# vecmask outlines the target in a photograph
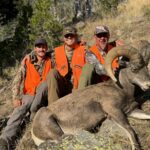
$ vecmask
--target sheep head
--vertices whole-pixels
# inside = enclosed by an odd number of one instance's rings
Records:
[[[129,68],[130,67],[132,71],[136,71],[141,68],[144,64],[143,58],[142,57],[136,48],[132,47],[128,45],[123,45],[125,46],[119,46],[114,48],[110,51],[108,53],[106,56],[105,60],[105,64],[104,66],[107,73],[110,78],[115,82],[117,82],[117,80],[112,70],[112,63],[114,60],[116,58],[120,56],[124,56],[128,58],[129,58],[130,62]]]

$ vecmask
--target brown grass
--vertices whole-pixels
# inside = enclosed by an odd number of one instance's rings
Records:
[[[93,38],[93,34],[94,30],[97,25],[107,25],[110,29],[111,35],[111,39],[109,40],[118,39],[123,39],[126,43],[131,42],[134,40],[145,39],[149,41],[150,43],[150,38],[149,34],[150,28],[150,20],[147,19],[150,17],[150,0],[128,0],[128,3],[124,3],[118,6],[119,14],[116,18],[112,18],[108,16],[102,20],[98,20],[90,22],[90,21],[86,23],[86,27],[81,31],[80,30],[78,31],[82,33],[89,43],[89,45],[93,44],[94,43]],[[12,79],[10,82],[8,79],[0,78],[0,95],[1,93],[0,100],[0,118],[6,117],[7,115],[11,113],[13,108],[12,107],[11,98],[12,100],[11,91],[11,87]],[[150,123],[149,121],[141,120],[143,121],[133,119],[129,119],[131,123],[131,124],[138,134],[139,137],[143,148],[143,150],[149,150],[150,148]],[[35,150],[36,148],[31,138],[30,129],[30,125],[29,125],[26,130],[23,136],[23,137],[18,143],[16,150]],[[116,136],[112,137],[115,144],[115,141],[122,143],[128,144],[130,143],[128,140],[120,138],[119,134]],[[16,69],[12,68],[14,69],[9,69],[5,71],[5,74],[10,75],[11,73],[11,76],[7,76],[11,78],[15,75]],[[150,101],[149,101],[143,105],[143,109],[148,113],[150,113]]]
[[[112,18],[111,16],[107,16],[103,19],[101,20],[97,20],[94,22],[87,22],[87,24],[85,28],[81,31],[80,31],[89,42],[90,45],[94,43],[93,38],[94,31],[96,26],[101,25],[107,25],[110,29],[111,35],[110,40],[118,39],[122,39],[126,41],[126,42],[130,42],[134,40],[135,38],[139,40],[142,39],[142,40],[145,39],[149,41],[150,41],[149,31],[150,29],[150,20],[148,20],[148,19],[150,16],[150,1],[148,0],[128,0],[128,2],[126,3],[121,3],[118,7],[118,16]],[[144,18],[144,17],[147,13],[148,17],[148,18]],[[137,32],[136,34],[134,33]]]
[[[22,136],[21,140],[19,140],[17,145],[16,150],[36,150],[37,148],[34,143],[31,137],[31,131],[30,133],[31,125],[30,123],[26,128],[24,132],[23,137]]]
[[[136,17],[142,16],[144,12],[143,9],[145,6],[150,6],[150,1],[148,0],[128,0],[128,3],[124,3],[118,6],[118,9],[119,13],[127,14],[125,16],[125,18],[129,18],[133,19],[131,18]]]

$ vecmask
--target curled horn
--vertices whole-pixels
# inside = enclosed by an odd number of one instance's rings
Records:
[[[124,56],[128,58],[129,58],[130,62],[130,64],[134,65],[132,66],[134,70],[136,67],[136,69],[141,66],[141,60],[142,58],[140,54],[139,54],[137,49],[127,45],[123,45],[125,46],[120,46],[116,47],[109,51],[107,55],[106,54],[105,62],[104,66],[107,73],[110,78],[115,82],[117,82],[117,80],[115,76],[114,75],[112,68],[112,63],[114,59],[120,56]],[[134,66],[135,65],[137,66]]]

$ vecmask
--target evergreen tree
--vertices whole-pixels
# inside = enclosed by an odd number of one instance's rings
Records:
[[[47,40],[50,47],[52,48],[58,44],[59,44],[59,38],[61,29],[62,31],[62,26],[54,16],[51,10],[52,10],[52,0],[36,0],[33,5],[33,14],[30,21],[30,40],[33,41],[38,37],[43,37]]]
[[[17,16],[12,19],[12,16],[9,16],[7,12],[2,14],[1,12],[1,16],[6,16],[8,17],[4,17],[1,24],[0,33],[0,67],[1,73],[2,75],[2,70],[6,68],[7,67],[14,65],[16,62],[20,60],[23,55],[24,50],[28,47],[29,38],[28,35],[28,23],[29,19],[32,14],[32,8],[29,2],[29,0],[27,1],[22,0],[18,1],[17,0],[13,0],[14,8],[15,8],[17,13],[16,15]],[[7,9],[10,11],[8,7],[4,8]]]

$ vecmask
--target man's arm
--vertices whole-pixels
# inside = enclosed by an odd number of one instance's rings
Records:
[[[21,65],[24,66],[27,60],[28,62],[30,59],[31,63],[35,62],[37,58],[36,55],[35,51],[33,51],[31,52],[25,56],[21,62]],[[52,51],[53,50],[48,50],[46,53],[46,57],[49,57],[51,59],[52,67],[53,68],[55,68],[56,64],[55,59],[55,55],[54,50]]]
[[[52,68],[55,68],[56,66],[56,62],[55,53],[56,52],[52,51],[50,56],[52,65]]]
[[[29,61],[30,59],[31,63],[32,63],[36,61],[37,59],[36,55],[34,51],[31,51],[28,55],[27,53],[23,59],[22,58],[21,65],[24,66],[25,66],[26,61]]]
[[[96,57],[91,51],[87,50],[86,53],[86,62],[94,65],[96,73],[100,75],[106,75],[106,72],[103,66]]]
[[[12,90],[13,96],[12,95],[13,99],[13,103],[14,107],[17,107],[21,105],[22,103],[22,99],[24,84],[25,76],[26,68],[25,70],[25,65],[23,66],[21,65],[17,73],[17,74],[14,79],[13,84]]]

